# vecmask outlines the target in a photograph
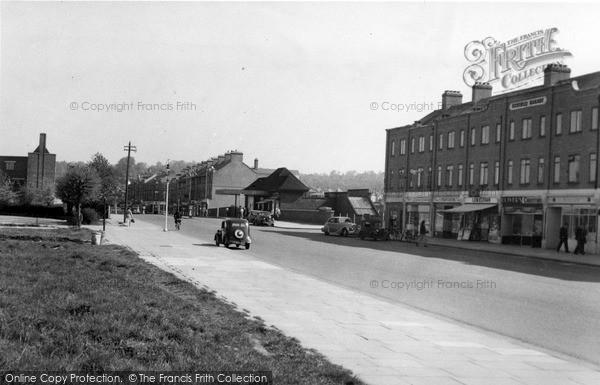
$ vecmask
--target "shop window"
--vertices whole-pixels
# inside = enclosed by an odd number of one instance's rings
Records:
[[[540,137],[544,137],[546,134],[546,118],[545,116],[541,116],[540,119],[540,124],[539,133]]]
[[[406,140],[404,139],[403,138],[400,142],[400,155],[405,155],[406,153]]]
[[[538,184],[543,184],[544,182],[545,165],[544,158],[539,158],[538,161],[537,181]]]
[[[520,184],[528,184],[530,181],[530,159],[522,159],[521,161],[520,174]]]
[[[458,186],[462,186],[463,184],[464,174],[463,165],[461,164],[459,165],[458,166]]]
[[[562,113],[561,115],[560,113],[556,115],[556,135],[558,135],[562,134]]]
[[[571,116],[570,133],[579,132],[582,130],[582,125],[581,127],[582,121],[582,113],[581,109],[576,111],[571,111]]]
[[[513,161],[511,160],[510,159],[507,163],[507,182],[508,184],[512,184],[513,182]]]
[[[579,182],[580,164],[580,155],[571,155],[568,159],[568,182],[571,183],[575,183]]]
[[[594,153],[589,155],[589,180],[590,182],[594,182],[596,181],[597,167],[597,155]]]
[[[588,239],[593,239],[597,230],[597,217],[595,214],[595,209],[589,208],[578,208],[562,207],[562,223],[567,225],[570,238],[574,238],[577,227],[581,226],[587,230],[588,234]]]

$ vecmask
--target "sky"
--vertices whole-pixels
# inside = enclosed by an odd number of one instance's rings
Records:
[[[564,60],[575,76],[600,71],[600,53],[595,46],[600,33],[600,3],[552,3],[312,2],[305,3],[245,2],[0,2],[0,7],[0,155],[25,155],[37,147],[41,131],[47,133],[47,148],[61,161],[87,161],[99,151],[113,164],[126,155],[124,148],[130,141],[136,148],[135,161],[153,164],[171,159],[199,162],[235,149],[244,153],[244,162],[251,166],[256,157],[265,168],[288,167],[302,173],[384,171],[386,129],[413,123],[437,107],[445,90],[461,91],[464,103],[471,100],[471,92],[462,75],[470,63],[465,56],[466,44],[492,37],[502,43],[534,31],[558,28],[554,36],[557,46],[573,54]],[[494,85],[494,95],[503,91]]]

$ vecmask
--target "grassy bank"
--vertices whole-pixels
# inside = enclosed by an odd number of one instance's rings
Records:
[[[142,261],[131,251],[115,245],[93,246],[89,244],[90,232],[84,229],[37,230],[33,229],[3,228],[0,234],[0,357],[0,368],[4,370],[75,370],[88,371],[129,370],[233,370],[265,370],[273,372],[275,384],[362,384],[345,370],[328,362],[319,353],[301,348],[298,342],[267,326],[259,319],[251,319],[244,313],[221,301],[212,293],[200,289]]]

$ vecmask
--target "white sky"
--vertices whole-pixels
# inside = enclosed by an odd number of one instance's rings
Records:
[[[169,159],[201,161],[233,149],[243,151],[246,164],[259,157],[261,167],[289,167],[302,173],[357,170],[381,171],[384,167],[385,129],[411,123],[429,112],[371,110],[370,103],[419,104],[437,105],[444,90],[460,90],[468,102],[472,94],[462,79],[464,69],[470,64],[464,57],[465,44],[491,36],[502,42],[536,30],[557,27],[556,43],[574,55],[566,61],[575,76],[600,70],[600,51],[595,47],[600,34],[600,4],[592,3],[340,3],[213,3],[195,2],[173,3],[112,2],[85,3],[41,3],[1,1],[0,155],[25,155],[36,148],[40,131],[47,133],[47,148],[61,160],[86,161],[99,151],[113,163],[127,154],[122,149],[130,140],[137,147],[136,160],[152,164]],[[88,104],[133,103],[133,111],[82,111]],[[138,111],[138,103],[172,104],[173,111]],[[196,111],[177,111],[177,102],[195,103]]]

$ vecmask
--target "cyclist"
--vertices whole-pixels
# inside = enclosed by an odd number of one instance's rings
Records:
[[[182,215],[179,209],[175,211],[174,216],[175,226],[177,230],[180,230]]]

